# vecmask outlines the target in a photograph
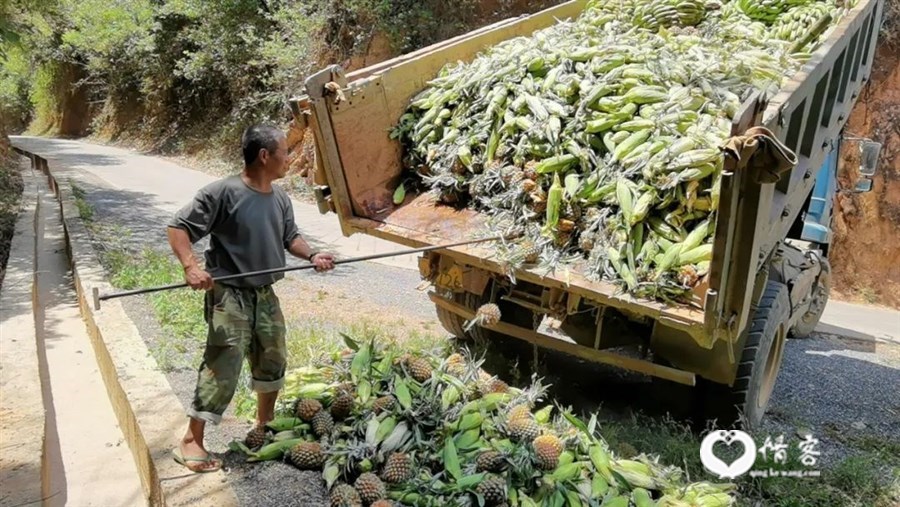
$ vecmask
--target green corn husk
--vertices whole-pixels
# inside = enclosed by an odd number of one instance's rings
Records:
[[[724,146],[730,136],[732,120],[743,102],[756,91],[769,98],[810,56],[823,36],[794,52],[792,44],[806,36],[806,29],[827,14],[837,24],[850,7],[836,7],[831,0],[724,0],[712,4],[698,0],[592,0],[577,17],[488,48],[469,62],[448,64],[412,101],[390,136],[402,142],[407,169],[421,188],[435,191],[444,203],[466,205],[487,216],[491,234],[517,232],[545,246],[538,268],[549,270],[583,258],[587,278],[616,282],[633,295],[671,301],[691,297],[691,277],[679,276],[681,270],[704,272],[708,256],[693,252],[707,242],[719,204]],[[525,192],[516,181],[530,179]],[[556,230],[565,219],[566,231]]]

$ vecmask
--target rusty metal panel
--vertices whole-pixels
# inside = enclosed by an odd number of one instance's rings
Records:
[[[332,127],[340,157],[354,215],[370,217],[393,207],[392,196],[394,189],[399,185],[401,169],[401,147],[398,143],[389,139],[388,135],[397,117],[389,112],[381,77],[374,77],[361,83],[356,83],[345,92],[346,100],[337,104],[329,103]]]
[[[346,192],[336,189],[335,197],[343,214],[339,213],[343,221],[351,215],[370,218],[392,206],[392,193],[399,183],[402,171],[401,150],[398,141],[390,139],[389,132],[407,108],[412,97],[427,85],[443,66],[451,62],[468,61],[481,51],[503,41],[553,25],[557,20],[577,16],[583,10],[586,0],[575,0],[532,15],[499,23],[433,46],[356,72],[347,76],[335,67],[346,101],[335,103],[329,100],[313,100],[314,110],[321,123],[317,140],[333,146],[334,154],[326,153],[326,162],[333,177],[341,173]],[[323,95],[321,91],[307,90],[311,98]],[[308,84],[308,88],[326,84],[320,80]],[[328,115],[328,122],[320,120],[323,115]]]

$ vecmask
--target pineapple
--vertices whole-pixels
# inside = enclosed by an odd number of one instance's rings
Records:
[[[540,435],[540,428],[530,415],[529,417],[520,417],[515,419],[507,418],[506,429],[510,437],[519,442],[530,442]]]
[[[575,230],[575,224],[572,220],[564,219],[560,219],[558,223],[557,227],[560,232],[564,232],[569,233]]]
[[[593,233],[584,233],[580,235],[579,242],[579,248],[585,252],[589,252],[593,250],[596,240],[597,236]]]
[[[432,372],[432,366],[425,358],[415,357],[409,360],[408,365],[411,376],[418,382],[424,382],[431,378]]]
[[[487,389],[485,394],[496,393],[509,393],[509,385],[504,381],[498,378],[494,377],[487,385]]]
[[[376,414],[389,410],[393,407],[394,403],[394,399],[392,395],[387,395],[378,398],[373,402],[372,409]]]
[[[530,193],[536,189],[537,185],[535,181],[530,179],[523,179],[520,183],[520,188],[526,193]]]
[[[364,503],[370,504],[384,498],[388,494],[383,483],[375,474],[367,472],[360,475],[355,484],[355,489]]]
[[[507,420],[508,422],[514,420],[531,417],[531,410],[529,406],[525,404],[519,404],[512,408],[509,412]]]
[[[500,170],[501,178],[505,185],[508,187],[513,184],[524,179],[524,175],[521,170],[514,166],[505,166]]]
[[[362,507],[363,503],[359,495],[352,486],[345,484],[340,484],[335,486],[330,495],[330,507]]]
[[[476,468],[478,472],[493,472],[498,473],[503,471],[506,467],[506,463],[501,453],[494,451],[485,451],[479,455],[476,461]]]
[[[323,409],[322,404],[317,400],[308,398],[299,400],[295,410],[297,417],[306,422],[311,422],[314,416]]]
[[[495,304],[489,303],[479,307],[476,313],[476,319],[484,325],[487,326],[493,326],[500,322],[501,314],[499,307]]]
[[[321,469],[325,461],[325,457],[321,445],[316,442],[301,442],[293,447],[290,452],[290,456],[291,462],[301,470],[316,470]]]
[[[338,396],[331,405],[330,410],[332,416],[334,420],[340,420],[344,419],[350,415],[354,406],[355,398],[350,394],[345,392],[345,393]]]
[[[534,161],[530,161],[525,164],[523,174],[525,178],[533,181],[537,181],[539,175],[536,171],[536,167],[538,162]]]
[[[246,436],[245,440],[245,444],[251,449],[257,449],[265,445],[266,441],[266,432],[264,426],[257,426],[250,430]]]
[[[372,503],[370,507],[394,507],[394,505],[390,500],[382,499]]]
[[[559,439],[553,435],[543,435],[534,439],[532,444],[540,466],[544,470],[551,470],[556,468],[559,463],[559,457],[563,450],[563,446]]]
[[[334,420],[329,412],[321,410],[313,417],[311,423],[312,429],[315,435],[320,438],[330,435],[334,427]]]
[[[507,489],[505,480],[498,476],[489,476],[477,486],[476,493],[483,497],[487,506],[498,506],[506,502],[507,496]]]
[[[532,264],[537,262],[539,258],[541,250],[534,242],[529,240],[530,241],[525,241],[522,245],[522,256],[525,263]]]
[[[413,474],[413,466],[412,459],[408,454],[396,452],[390,455],[385,464],[382,476],[385,482],[393,484],[401,483],[410,479]]]
[[[446,361],[447,365],[447,372],[452,375],[457,377],[461,377],[465,375],[466,371],[465,360],[461,354],[455,353],[449,356]]]

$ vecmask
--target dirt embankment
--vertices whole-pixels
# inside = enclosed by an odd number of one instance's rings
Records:
[[[841,193],[837,197],[834,222],[835,242],[831,255],[833,264],[835,297],[867,303],[900,308],[900,44],[890,45],[882,44],[876,53],[869,84],[865,87],[847,123],[845,135],[870,138],[883,144],[872,191],[864,194]],[[843,152],[839,177],[842,188],[851,188],[858,177],[859,152],[851,146]]]

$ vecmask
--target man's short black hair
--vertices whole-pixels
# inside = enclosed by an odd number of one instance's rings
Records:
[[[246,129],[242,137],[242,149],[244,161],[247,166],[251,165],[257,158],[260,150],[264,148],[272,152],[278,148],[279,140],[285,135],[282,131],[270,125],[263,124],[251,125]]]

